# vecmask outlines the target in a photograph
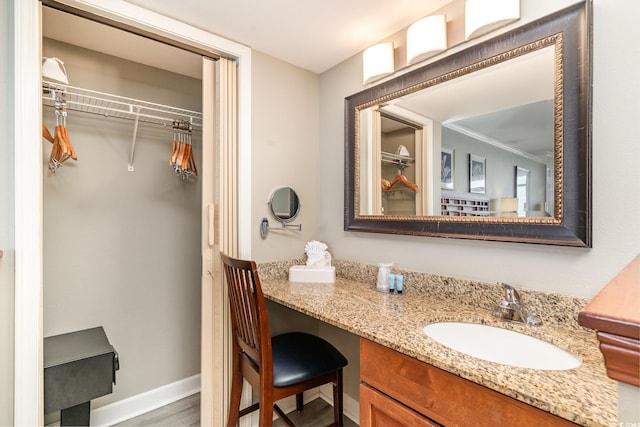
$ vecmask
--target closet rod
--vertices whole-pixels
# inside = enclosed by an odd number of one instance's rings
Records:
[[[128,119],[138,119],[143,122],[159,124],[166,126],[171,126],[174,120],[186,120],[196,128],[201,128],[203,113],[176,107],[154,103],[137,99],[60,84],[43,81],[43,105],[54,107],[57,96],[63,98],[67,103],[67,109],[72,110],[102,115],[108,117],[114,117]]]
[[[165,126],[172,126],[175,121],[184,121],[190,123],[192,129],[202,128],[203,114],[199,112],[116,95],[67,85],[43,81],[43,104],[54,108],[57,101],[63,100],[66,105],[66,109],[70,110],[102,115],[108,117],[113,117],[134,120],[134,127],[129,159],[128,171],[133,172],[135,167],[133,163],[139,122],[158,124]]]

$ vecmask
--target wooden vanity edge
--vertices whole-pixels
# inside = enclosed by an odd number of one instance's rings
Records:
[[[597,330],[597,337],[600,343],[599,347],[604,357],[607,374],[612,379],[640,387],[640,309],[640,254],[628,265],[591,300],[578,315],[578,322],[581,326]]]

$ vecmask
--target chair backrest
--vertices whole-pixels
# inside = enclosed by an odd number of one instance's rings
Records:
[[[267,311],[255,262],[232,258],[221,253],[222,260],[228,289],[232,324],[232,333],[234,337],[234,346],[238,345],[243,352],[258,366],[254,367],[270,378],[272,374],[272,368],[271,341]]]

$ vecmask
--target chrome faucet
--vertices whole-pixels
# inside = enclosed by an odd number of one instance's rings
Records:
[[[524,323],[530,326],[537,326],[542,324],[541,318],[529,315],[523,304],[522,304],[520,296],[516,289],[509,285],[504,283],[500,283],[503,287],[505,291],[505,299],[500,302],[497,309],[494,313],[494,316],[502,319],[515,321]]]

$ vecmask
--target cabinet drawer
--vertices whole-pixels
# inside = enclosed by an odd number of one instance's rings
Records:
[[[361,383],[360,386],[360,427],[404,427],[408,426],[417,427],[442,427],[418,413],[370,387]]]
[[[361,381],[395,399],[425,416],[447,426],[466,425],[493,427],[498,426],[534,425],[539,426],[575,426],[576,424],[460,377],[365,339],[360,339]]]

